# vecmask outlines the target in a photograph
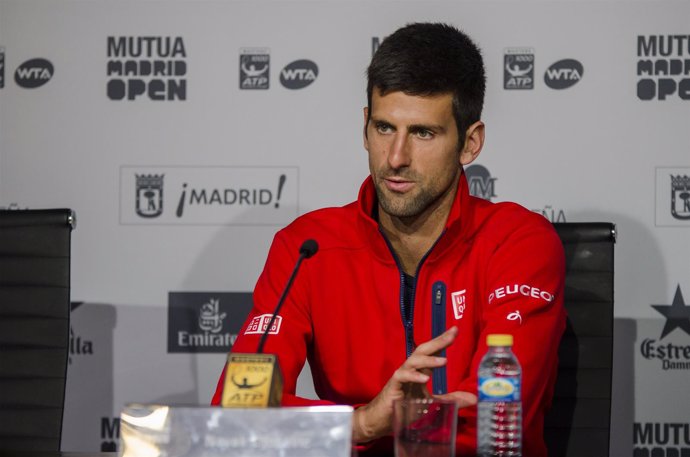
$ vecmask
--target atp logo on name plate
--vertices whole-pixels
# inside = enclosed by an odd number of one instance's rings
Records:
[[[299,169],[295,167],[186,167],[152,166],[121,166],[120,171],[120,224],[127,225],[286,225],[298,215],[298,191]]]
[[[656,170],[655,221],[655,226],[682,227],[690,227],[690,167],[658,167]]]

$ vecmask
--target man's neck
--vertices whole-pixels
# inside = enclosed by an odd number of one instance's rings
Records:
[[[405,273],[414,276],[418,266],[424,256],[431,248],[445,228],[450,211],[457,192],[457,185],[433,205],[417,216],[405,218],[395,217],[387,213],[378,205],[379,225],[391,244]]]

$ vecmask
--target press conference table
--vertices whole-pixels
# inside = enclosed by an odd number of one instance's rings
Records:
[[[118,452],[68,452],[46,451],[10,451],[0,450],[0,457],[118,457]],[[393,453],[392,452],[374,456],[367,453],[367,457],[393,457]],[[352,456],[356,457],[356,453],[353,452]]]

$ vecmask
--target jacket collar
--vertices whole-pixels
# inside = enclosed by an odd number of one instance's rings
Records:
[[[442,254],[444,250],[459,239],[467,238],[470,230],[472,210],[475,201],[469,194],[469,187],[463,170],[458,183],[458,188],[447,220],[445,229],[427,260],[431,261]],[[358,222],[361,231],[377,257],[386,262],[395,262],[385,239],[379,228],[378,221],[372,217],[377,204],[377,197],[372,177],[368,176],[360,188],[357,204],[359,213]]]

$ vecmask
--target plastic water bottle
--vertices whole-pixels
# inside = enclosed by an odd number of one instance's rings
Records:
[[[477,455],[481,457],[498,456],[522,456],[522,420],[521,397],[521,368],[517,359],[511,350],[513,343],[513,335],[493,334],[487,337],[488,350],[482,359],[478,371],[478,406],[477,429]]]

